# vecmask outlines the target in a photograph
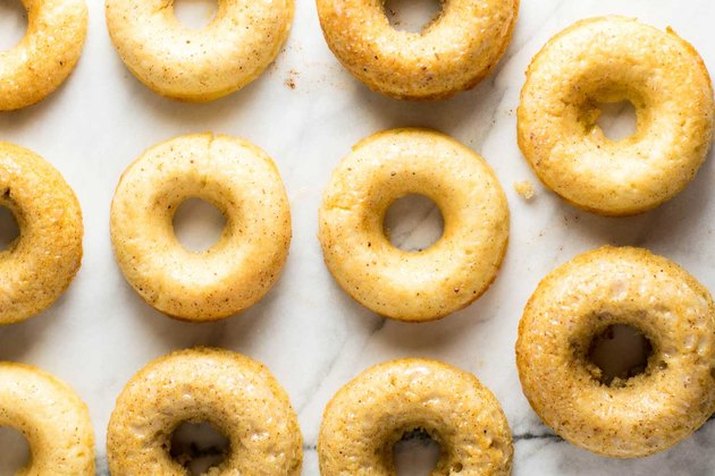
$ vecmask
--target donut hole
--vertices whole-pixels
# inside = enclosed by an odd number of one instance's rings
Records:
[[[29,443],[22,433],[13,428],[7,427],[0,427],[0,475],[10,475],[19,474],[21,470],[29,463],[31,455]]]
[[[170,439],[169,453],[172,459],[186,469],[188,474],[194,476],[205,474],[212,468],[219,466],[226,460],[230,452],[230,440],[208,422],[182,422],[173,432]]]
[[[15,216],[9,208],[0,205],[0,251],[7,250],[20,235],[20,230]]]
[[[598,370],[595,376],[600,382],[606,385],[618,385],[629,379],[645,372],[650,358],[653,352],[653,347],[649,339],[637,328],[624,324],[614,324],[607,327],[592,338],[588,351],[588,359]]]
[[[444,221],[441,211],[434,201],[423,195],[417,194],[409,194],[394,201],[386,211],[383,222],[383,232],[392,245],[404,251],[421,251],[429,247],[440,239],[444,231]]]
[[[421,428],[417,428],[403,434],[402,438],[393,446],[393,455],[397,476],[419,476],[432,474],[442,453],[441,446],[432,438],[427,431]]]
[[[596,124],[607,138],[612,141],[621,141],[633,135],[637,129],[637,116],[635,107],[632,102],[625,100],[614,102],[600,102],[595,105],[598,111],[598,117],[596,120]]]
[[[187,249],[194,252],[201,252],[209,249],[218,242],[226,226],[226,219],[219,209],[207,202],[198,198],[189,198],[180,204],[177,208],[173,218],[174,232],[179,242]]]
[[[443,8],[443,3],[438,0],[386,0],[383,5],[384,10],[390,24],[395,30],[417,33],[423,31],[439,17]]]
[[[26,33],[28,25],[27,11],[20,0],[10,0],[8,1],[0,1],[0,51],[10,50],[20,42]]]
[[[208,26],[214,19],[218,10],[218,4],[216,0],[173,0],[173,6],[174,14],[179,22],[186,27],[193,29],[202,29]]]

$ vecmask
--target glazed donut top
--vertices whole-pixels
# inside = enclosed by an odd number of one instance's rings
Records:
[[[28,29],[20,43],[10,50],[0,51],[0,110],[13,110],[28,106],[38,102],[54,91],[72,71],[79,58],[86,37],[88,17],[87,8],[84,0],[22,0],[28,14]]]
[[[155,92],[172,98],[189,101],[210,101],[226,95],[244,86],[256,78],[277,55],[289,32],[294,9],[293,0],[219,0],[217,14],[209,25],[201,29],[193,29],[183,26],[174,15],[173,0],[106,0],[106,20],[111,37],[121,58],[134,75]]]
[[[707,290],[684,270],[671,261],[642,249],[604,247],[581,255],[550,273],[540,284],[528,303],[520,323],[516,349],[519,374],[524,392],[537,414],[563,438],[599,454],[617,457],[644,456],[668,448],[689,435],[711,415],[715,406],[715,307]],[[601,382],[601,371],[588,357],[592,340],[613,324],[628,325],[642,332],[650,342],[652,350],[644,372],[627,379],[616,379],[610,384]]]
[[[709,75],[702,60],[693,47],[670,30],[663,32],[629,18],[610,16],[579,21],[550,40],[534,58],[529,66],[518,112],[518,138],[521,149],[541,180],[558,194],[579,207],[606,215],[628,215],[648,210],[673,197],[690,181],[705,158],[711,139],[714,113],[713,92]],[[595,123],[600,113],[597,104],[621,101],[629,100],[636,109],[637,127],[635,134],[620,141],[609,140]]]
[[[519,0],[447,0],[442,3],[442,12],[419,33],[395,30],[390,24],[385,12],[383,2],[375,0],[317,0],[320,22],[329,46],[343,65],[359,79],[376,91],[398,98],[417,99],[435,99],[449,96],[461,90],[470,88],[491,71],[507,47],[517,18]]]

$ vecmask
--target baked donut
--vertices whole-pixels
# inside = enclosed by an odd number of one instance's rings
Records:
[[[406,435],[415,430],[426,432],[441,448],[441,455],[431,475],[457,474],[493,476],[511,474],[513,451],[511,433],[505,416],[497,399],[474,375],[439,361],[413,358],[391,361],[371,367],[340,389],[326,407],[320,429],[318,448],[320,471],[325,476],[357,474],[394,475],[393,446]]]
[[[509,44],[518,13],[519,0],[444,0],[440,14],[418,33],[396,30],[391,26],[385,13],[383,2],[364,0],[317,0],[318,15],[327,44],[346,69],[373,90],[398,99],[435,99],[444,98],[473,87],[494,68]]]
[[[0,362],[0,427],[8,427],[18,430],[28,441],[32,456],[31,462],[17,474],[33,475],[95,476],[94,452],[94,437],[88,409],[84,403],[69,386],[55,377],[33,366],[10,362]]]
[[[241,89],[259,76],[277,56],[289,33],[294,11],[293,0],[252,1],[246,0],[218,0],[218,11],[209,25],[201,29],[192,29],[181,24],[174,15],[173,0],[106,0],[106,21],[111,38],[121,59],[136,78],[158,94],[175,99],[194,102],[205,102],[214,100]]]
[[[519,326],[516,354],[520,380],[525,394],[534,410],[557,434],[574,444],[602,455],[621,458],[644,456],[669,448],[687,437],[704,423],[715,407],[715,309],[708,291],[683,269],[665,258],[654,255],[644,249],[604,247],[581,255],[550,273],[539,285],[526,307]],[[651,352],[643,372],[629,378],[615,378],[609,383],[604,382],[601,370],[590,358],[594,339],[615,325],[627,325],[640,331],[649,341]]]
[[[337,167],[325,192],[319,214],[319,236],[326,265],[342,288],[361,304],[386,317],[407,321],[426,321],[440,318],[468,305],[484,293],[496,276],[507,247],[509,227],[509,210],[503,190],[489,165],[476,153],[448,136],[427,129],[394,129],[375,134],[359,142]],[[384,216],[390,205],[398,198],[411,193],[422,194],[436,203],[445,219],[443,236],[427,249],[417,252],[401,250],[392,245],[383,232]]]
[[[0,206],[8,208],[13,214],[18,224],[20,235],[5,249],[0,250],[0,324],[8,324],[24,320],[46,309],[63,293],[75,276],[81,264],[83,231],[82,216],[79,203],[73,191],[56,169],[37,154],[13,144],[0,141]]]
[[[654,208],[679,193],[693,177],[706,156],[712,135],[714,106],[711,81],[703,61],[693,47],[669,29],[664,32],[625,17],[609,16],[579,21],[551,39],[533,59],[528,69],[517,116],[518,142],[523,154],[543,183],[566,200],[581,208],[604,215],[631,215]],[[617,142],[607,138],[595,122],[601,113],[597,103],[611,103],[628,100],[635,108],[637,119],[636,132],[629,137]]]
[[[288,199],[277,168],[269,156],[258,147],[244,140],[227,136],[205,133],[181,136],[154,146],[142,154],[123,174],[116,190],[111,209],[111,238],[118,263],[128,282],[148,304],[171,317],[195,321],[216,320],[239,312],[258,302],[277,280],[287,256],[291,237],[291,223]],[[206,251],[194,252],[183,247],[176,238],[172,224],[174,214],[181,202],[193,197],[203,199],[218,208],[226,219],[226,226],[218,242]]]
[[[80,57],[87,31],[88,13],[84,0],[21,0],[27,11],[28,28],[24,38],[12,49],[0,52],[0,111],[16,110],[37,103],[56,90],[71,73]]]
[[[132,378],[119,395],[109,423],[107,438],[107,453],[110,472],[115,475],[159,474],[180,476],[186,474],[186,470],[169,456],[170,440],[173,431],[183,422],[208,422],[224,434],[230,441],[227,457],[219,466],[211,469],[210,474],[278,475],[300,476],[302,461],[302,439],[296,416],[286,393],[265,366],[240,354],[221,349],[195,348],[175,352],[152,361]]]

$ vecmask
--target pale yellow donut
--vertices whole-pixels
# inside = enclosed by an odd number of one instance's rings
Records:
[[[181,136],[151,147],[125,171],[116,190],[111,209],[111,236],[117,260],[126,279],[148,304],[172,317],[188,320],[214,320],[240,312],[260,300],[277,280],[287,256],[291,237],[291,224],[288,200],[279,172],[271,159],[264,151],[247,141],[232,137],[207,133]],[[212,204],[222,212],[227,221],[220,240],[205,252],[192,252],[183,247],[175,237],[172,221],[175,211],[182,202],[191,197],[200,198]]]
[[[19,236],[6,249],[0,250],[0,324],[8,324],[26,319],[48,308],[67,288],[81,265],[83,228],[80,206],[73,191],[56,169],[37,154],[13,144],[0,141],[0,206],[7,207],[14,215],[19,227]]]
[[[691,45],[680,38],[670,29],[664,32],[625,17],[609,16],[579,21],[550,40],[535,57],[529,67],[518,110],[518,141],[522,152],[544,184],[576,206],[604,215],[631,215],[653,208],[679,193],[693,177],[705,158],[711,141],[714,111],[713,94],[710,78],[701,58]],[[637,128],[634,134],[620,141],[611,141],[595,123],[601,113],[596,104],[629,100],[636,109]]]
[[[106,21],[113,43],[126,66],[144,84],[158,94],[176,99],[197,102],[211,101],[240,89],[258,77],[277,56],[289,33],[294,10],[293,0],[218,0],[218,11],[209,25],[202,29],[192,29],[181,24],[174,15],[173,0],[106,0]]]
[[[95,476],[94,447],[94,437],[88,409],[84,403],[69,386],[55,377],[33,366],[9,362],[0,362],[0,426],[11,427],[22,433],[29,443],[31,459],[28,465],[19,472],[17,476],[42,476],[46,475],[69,476]]]
[[[302,438],[295,413],[284,390],[265,366],[240,354],[220,349],[195,348],[172,353],[151,362],[131,378],[119,396],[109,423],[107,438],[107,453],[110,472],[114,475],[144,475],[183,476],[188,472],[169,456],[170,440],[173,431],[183,422],[209,422],[230,440],[229,455],[220,465],[210,470],[210,474],[300,476],[302,461]]]
[[[85,0],[21,0],[27,11],[28,21],[27,32],[21,41],[12,49],[0,52],[0,110],[14,110],[37,103],[56,90],[65,80],[73,70],[80,56],[87,32],[88,15]]]
[[[339,390],[326,407],[321,425],[318,444],[320,471],[323,476],[353,475],[394,476],[396,471],[393,459],[393,447],[406,434],[415,430],[423,430],[441,446],[441,456],[431,474],[435,476],[456,474],[488,476],[507,475],[511,473],[513,451],[511,434],[508,423],[499,403],[492,393],[473,375],[450,365],[438,361],[425,359],[402,359],[379,364],[366,370]]]
[[[519,374],[523,390],[535,412],[560,436],[577,445],[599,454],[615,457],[645,456],[669,448],[687,437],[704,423],[713,411],[715,400],[715,307],[707,290],[685,271],[671,261],[642,249],[605,247],[581,255],[550,273],[540,284],[527,305],[520,323],[516,351]],[[629,325],[641,331],[651,343],[652,350],[644,372],[628,379],[616,379],[610,385],[600,382],[601,370],[587,358],[592,339],[613,324]]]
[[[488,164],[470,149],[444,134],[424,129],[395,129],[375,134],[359,142],[335,170],[325,192],[319,214],[319,236],[326,264],[340,286],[358,302],[383,316],[408,321],[425,321],[439,318],[466,306],[483,294],[496,276],[507,247],[509,224],[508,206],[500,184]],[[444,234],[435,244],[420,252],[404,251],[393,246],[383,232],[384,213],[396,199],[411,193],[425,195],[437,204],[444,218]]]
[[[375,91],[400,99],[434,99],[447,97],[472,87],[492,71],[509,44],[518,13],[519,0],[444,0],[440,14],[419,33],[395,30],[389,23],[382,0],[317,0],[319,19],[328,45],[341,63],[357,78]]]

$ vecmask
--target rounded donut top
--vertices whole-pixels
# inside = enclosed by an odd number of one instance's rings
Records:
[[[441,456],[431,474],[453,474],[508,475],[511,471],[513,451],[511,434],[508,423],[499,403],[494,396],[474,375],[447,364],[435,360],[411,358],[382,363],[367,369],[339,390],[328,404],[323,415],[318,443],[319,460],[321,473],[333,475],[364,474],[395,474],[393,447],[407,433],[417,430],[425,432],[441,446]]]
[[[317,0],[319,19],[328,45],[339,60],[352,74],[375,91],[400,99],[440,99],[472,87],[490,72],[498,62],[509,44],[518,13],[519,0],[447,0],[442,2],[442,12],[419,33],[396,30],[390,25],[382,2],[369,0]]]
[[[127,280],[148,304],[172,317],[189,320],[214,320],[238,313],[261,299],[277,280],[288,253],[291,236],[291,223],[288,199],[279,173],[273,161],[264,151],[247,141],[232,137],[207,133],[181,136],[159,144],[149,149],[124,172],[115,192],[111,213],[111,234],[116,258]],[[200,198],[215,206],[225,217],[226,225],[220,238],[211,248],[201,252],[190,251],[179,243],[173,230],[173,216],[180,204],[188,198]]]
[[[220,0],[215,18],[205,28],[195,29],[182,25],[174,15],[173,1],[159,0],[106,0],[106,19],[111,38],[121,58],[132,73],[144,84],[158,94],[176,99],[195,102],[204,102],[214,100],[238,90],[257,78],[276,57],[289,33],[294,11],[294,0]]]
[[[518,141],[524,155],[544,184],[570,202],[587,210],[606,215],[632,215],[655,207],[679,193],[693,177],[706,156],[711,140],[715,107],[710,77],[702,60],[693,47],[669,29],[664,32],[629,18],[610,16],[579,21],[550,40],[534,58],[529,66],[518,110]],[[629,100],[636,110],[636,133],[619,141],[609,140],[595,122],[601,113],[598,104]]]
[[[22,433],[29,443],[32,457],[27,467],[23,468],[20,474],[39,475],[43,474],[90,476],[95,476],[94,437],[88,409],[84,403],[69,386],[55,377],[35,367],[12,362],[0,362],[0,426],[13,428]]]
[[[671,261],[642,249],[604,247],[580,255],[553,271],[543,279],[527,304],[520,323],[516,351],[519,374],[524,392],[537,414],[562,437],[577,445],[603,455],[618,457],[645,456],[665,449],[684,439],[705,422],[715,407],[715,307],[707,290],[684,270]],[[601,381],[601,370],[588,358],[592,341],[609,327],[617,324],[630,326],[640,331],[648,340],[652,349],[643,372],[626,379],[615,379],[609,384]]]
[[[109,467],[112,474],[155,474],[182,475],[187,473],[179,463],[173,460],[167,450],[172,433],[181,422],[210,422],[230,440],[229,455],[214,471],[223,474],[255,474],[299,476],[302,463],[302,440],[296,416],[286,393],[266,367],[251,359],[231,351],[209,348],[194,348],[174,352],[150,362],[131,379],[120,394],[110,420],[107,438]]]
[[[22,0],[28,14],[28,25],[26,34],[16,46],[0,53],[0,111],[15,110],[37,103],[56,90],[72,72],[81,54],[87,32],[88,16],[87,6],[84,0]]]
[[[496,177],[487,163],[470,149],[444,134],[424,129],[395,129],[375,134],[359,142],[334,170],[319,212],[319,235],[326,263],[338,283],[358,302],[386,317],[409,321],[424,321],[439,318],[466,306],[484,293],[495,277],[506,250],[509,230],[509,213],[506,198]],[[428,248],[418,252],[404,251],[392,245],[385,235],[382,225],[386,210],[396,199],[411,193],[427,196],[438,206],[444,219],[443,236]]]
[[[19,227],[19,236],[6,249],[0,250],[0,324],[14,323],[35,315],[50,306],[68,287],[81,265],[83,230],[82,215],[79,203],[73,191],[58,171],[49,163],[33,152],[13,144],[0,141],[0,205],[8,208],[14,215]]]

